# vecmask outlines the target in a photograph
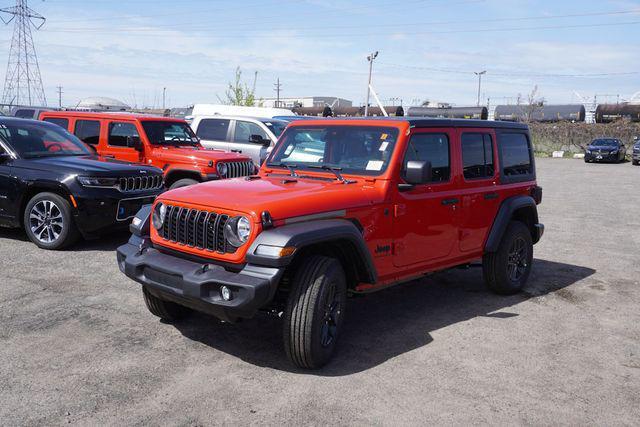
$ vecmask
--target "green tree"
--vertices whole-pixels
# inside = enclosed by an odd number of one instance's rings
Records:
[[[255,102],[255,93],[257,77],[258,72],[255,70],[253,82],[251,87],[242,81],[242,72],[239,66],[235,69],[235,78],[233,82],[229,82],[224,99],[218,97],[221,103],[228,105],[245,106],[253,106]]]

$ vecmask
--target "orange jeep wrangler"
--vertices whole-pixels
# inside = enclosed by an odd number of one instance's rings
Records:
[[[484,279],[490,289],[503,295],[521,291],[531,271],[534,244],[541,238],[544,228],[538,219],[537,206],[541,201],[543,191],[537,186],[532,146],[527,126],[518,123],[463,120],[401,118],[397,119],[332,119],[320,121],[299,121],[291,123],[256,176],[208,183],[163,193],[152,206],[143,207],[131,224],[132,238],[116,252],[120,269],[129,277],[142,284],[144,299],[150,312],[166,321],[176,321],[195,309],[228,321],[252,317],[260,310],[283,315],[285,351],[293,363],[302,368],[319,368],[331,358],[343,325],[347,296],[375,291],[437,271],[482,260]]]
[[[104,113],[65,111],[48,111],[40,113],[40,119],[61,126],[92,147],[102,156],[130,162],[155,166],[164,170],[165,186],[171,189],[182,187],[205,181],[252,175],[255,171],[255,167],[250,158],[236,153],[229,153],[219,150],[208,150],[203,147],[186,121],[180,119],[123,113]]]

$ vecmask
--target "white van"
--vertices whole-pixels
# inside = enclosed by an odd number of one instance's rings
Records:
[[[213,104],[212,104],[195,104],[189,117],[194,119],[198,116],[224,115],[231,116],[246,116],[260,118],[272,118],[276,116],[293,116],[295,115],[291,110],[282,108],[251,107]]]
[[[205,148],[216,149],[239,153],[250,157],[257,166],[261,165],[274,146],[278,138],[288,124],[288,121],[267,118],[236,116],[210,115],[199,115],[193,117],[190,125],[202,144]]]

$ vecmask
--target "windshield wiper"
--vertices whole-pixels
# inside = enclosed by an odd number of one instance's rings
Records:
[[[277,167],[286,168],[290,171],[290,176],[295,177],[299,176],[298,175],[295,170],[297,167],[297,165],[295,165],[284,163],[280,162],[282,163],[267,163],[268,168],[269,167]]]
[[[324,164],[320,165],[307,165],[307,167],[314,169],[320,169],[332,172],[336,177],[337,180],[346,184],[351,183],[356,181],[354,181],[346,180],[342,175],[340,172],[343,170],[341,167],[336,167]]]

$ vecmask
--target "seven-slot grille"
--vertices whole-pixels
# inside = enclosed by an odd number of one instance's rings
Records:
[[[226,252],[231,253],[235,252],[235,248],[227,244],[224,235],[224,227],[230,216],[213,212],[168,205],[163,226],[158,232],[161,238],[173,242],[200,249],[222,253]]]
[[[120,191],[125,192],[140,191],[144,190],[157,189],[162,187],[163,183],[163,175],[154,175],[152,176],[146,176],[124,177],[120,178],[118,186]]]
[[[245,176],[252,175],[255,171],[254,165],[252,161],[238,161],[236,162],[224,162],[227,167],[227,173],[225,178],[232,178]]]

